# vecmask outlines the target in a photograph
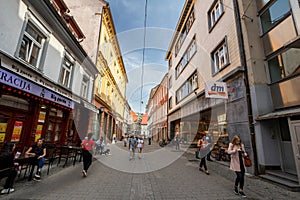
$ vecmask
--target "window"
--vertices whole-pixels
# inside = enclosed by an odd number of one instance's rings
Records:
[[[195,37],[194,37],[192,41],[187,49],[178,65],[177,64],[176,71],[176,78],[178,77],[183,70],[187,64],[192,58],[194,54],[195,54],[197,49]]]
[[[293,45],[293,48],[289,48],[288,50],[281,53],[275,57],[269,60],[268,61],[268,65],[269,69],[270,79],[272,83],[281,80],[286,77],[296,74],[300,73],[300,56],[299,58],[300,50],[300,46]]]
[[[100,74],[99,78],[98,89],[98,93],[100,94],[101,93],[102,81],[102,77]]]
[[[172,65],[172,54],[169,59],[168,65],[169,63],[169,69],[171,69]]]
[[[226,37],[217,48],[213,51],[211,55],[212,57],[213,65],[212,70],[212,74],[216,74],[217,73],[222,69],[226,67],[229,63],[229,56],[226,41]]]
[[[192,8],[192,9],[185,25],[184,25],[179,37],[179,38],[175,46],[175,55],[176,57],[187,35],[191,28],[194,21],[195,21],[194,8]]]
[[[44,41],[45,41],[45,36],[42,32],[38,30],[38,28],[33,25],[34,24],[29,21],[28,21],[23,35],[19,51],[18,57],[22,59],[27,62],[33,66],[38,67],[38,62],[41,55],[42,50]]]
[[[73,64],[68,57],[69,56],[65,56],[61,70],[60,76],[59,79],[59,83],[63,85],[64,86],[69,88],[70,87],[71,71],[72,73]]]
[[[222,0],[218,0],[216,1],[215,1],[208,13],[209,29],[212,29],[216,23],[220,18],[224,12]]]
[[[198,88],[198,83],[197,72],[194,72],[192,76],[176,91],[176,103],[180,102],[183,99],[190,94],[196,89]]]
[[[83,98],[87,98],[88,89],[89,81],[87,76],[84,76],[82,82],[81,91],[81,95]]]
[[[172,76],[170,76],[169,81],[169,88],[173,87],[172,86]]]
[[[289,1],[287,0],[277,0],[272,4],[271,4],[269,8],[264,11],[260,17],[261,21],[262,31],[264,33],[268,32],[269,30],[275,26],[287,16],[288,16],[290,12],[290,8]]]

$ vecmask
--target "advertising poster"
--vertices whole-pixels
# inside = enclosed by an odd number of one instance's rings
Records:
[[[23,124],[23,122],[21,121],[15,121],[14,126],[13,132],[11,138],[11,142],[19,142],[20,140],[22,130]]]
[[[45,121],[46,112],[42,112],[42,110],[39,114],[38,122],[42,123],[46,122]]]
[[[3,143],[5,138],[5,133],[0,133],[0,143]]]
[[[35,137],[35,141],[36,141],[40,138],[41,138],[42,131],[43,125],[38,125],[36,130]]]

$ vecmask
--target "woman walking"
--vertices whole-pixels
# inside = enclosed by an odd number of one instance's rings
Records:
[[[82,173],[85,178],[87,176],[87,172],[89,168],[92,163],[92,159],[93,151],[95,144],[96,143],[92,140],[91,139],[93,135],[93,133],[89,133],[85,139],[85,140],[82,141],[82,148],[83,164],[83,168]]]
[[[202,135],[200,139],[198,141],[197,146],[199,149],[201,157],[200,156],[201,162],[200,160],[199,170],[202,171],[203,171],[202,167],[203,165],[206,174],[209,175],[209,174],[206,163],[206,154],[207,142],[204,135]]]
[[[235,135],[230,143],[228,148],[227,153],[231,155],[230,169],[236,172],[236,177],[234,187],[234,192],[237,196],[239,193],[242,197],[246,197],[246,196],[243,191],[244,183],[245,169],[244,160],[244,156],[248,155],[245,153],[244,144],[243,145],[239,136]],[[238,188],[239,185],[239,190]]]

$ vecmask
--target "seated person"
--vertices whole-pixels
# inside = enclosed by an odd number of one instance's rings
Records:
[[[33,180],[40,181],[41,175],[41,170],[44,164],[46,153],[46,149],[44,144],[43,143],[43,139],[38,139],[37,143],[33,145],[26,151],[26,155],[30,156],[34,156],[36,159],[35,161],[38,166],[37,173],[35,175]]]
[[[7,177],[4,187],[5,188],[1,190],[1,194],[9,193],[10,192],[14,192],[14,188],[13,187],[14,181],[17,175],[17,171],[15,167],[14,166],[14,154],[13,152],[15,148],[15,144],[10,142],[6,142],[0,152],[0,170],[4,170],[2,171],[0,171],[0,179],[6,177]]]

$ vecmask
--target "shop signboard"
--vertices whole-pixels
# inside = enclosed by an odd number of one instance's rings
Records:
[[[228,99],[228,97],[227,86],[225,82],[205,82],[205,97],[208,98],[213,98]]]
[[[28,93],[42,98],[56,103],[72,109],[74,108],[74,103],[73,101],[58,94],[45,88],[38,85],[26,79],[12,73],[2,68],[0,68],[0,83],[2,83],[18,89],[20,90]]]

